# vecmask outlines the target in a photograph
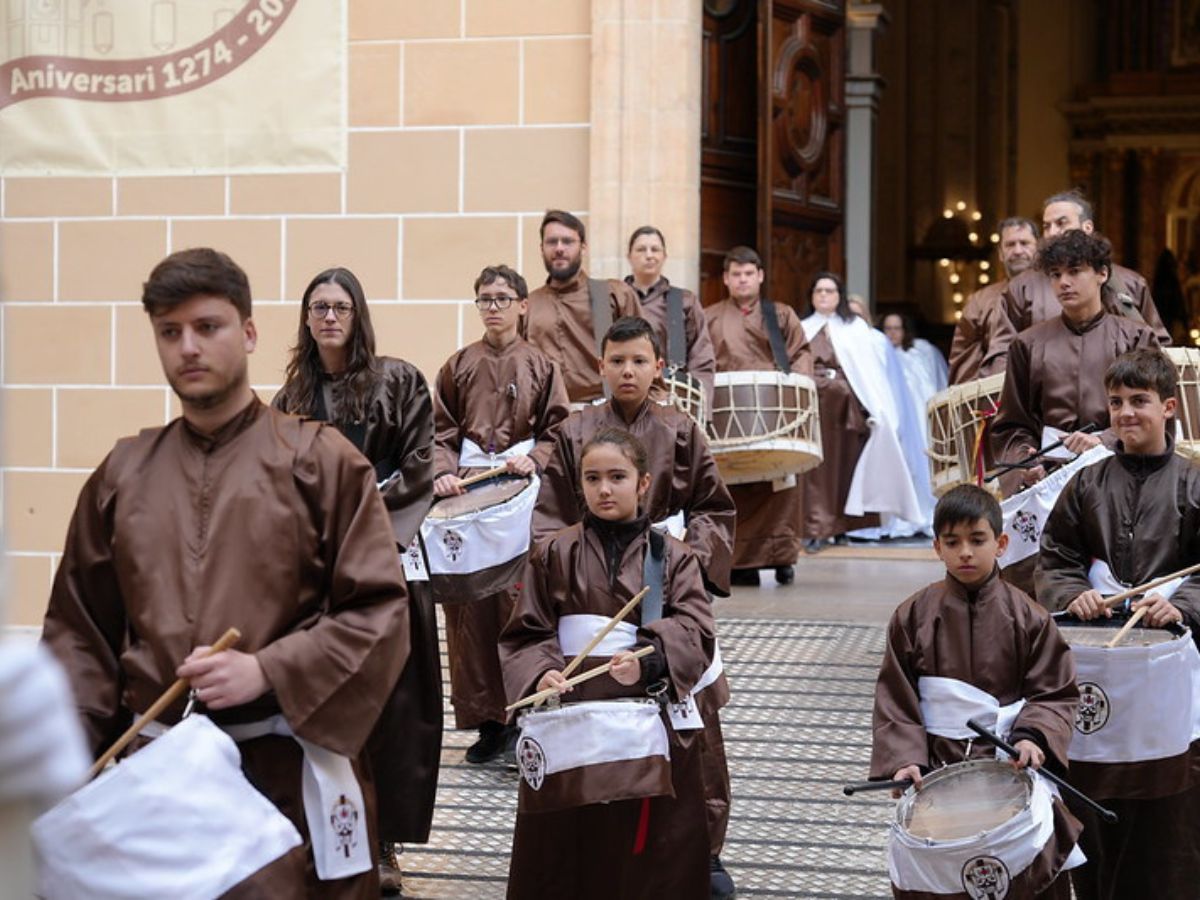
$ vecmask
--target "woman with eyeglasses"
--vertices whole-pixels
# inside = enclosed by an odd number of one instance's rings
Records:
[[[424,375],[407,361],[377,355],[375,337],[363,287],[348,268],[330,268],[313,277],[302,297],[297,340],[287,365],[285,383],[272,402],[278,410],[330,422],[372,462],[400,552],[411,546],[433,499],[433,406]],[[426,584],[415,580],[411,554],[404,553],[409,581],[410,648],[408,661],[368,744],[377,794],[381,860],[381,883],[386,894],[398,892],[400,877],[394,844],[426,842],[429,834],[438,774],[442,732],[441,672],[434,605]]]

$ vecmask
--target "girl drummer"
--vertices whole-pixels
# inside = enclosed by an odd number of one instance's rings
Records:
[[[686,545],[652,530],[640,504],[650,485],[646,451],[632,434],[612,428],[599,431],[582,449],[580,475],[588,511],[584,521],[561,530],[530,553],[519,601],[500,641],[506,689],[511,702],[544,688],[561,688],[564,703],[644,697],[655,692],[672,701],[683,701],[711,662],[714,645],[714,622],[696,557]],[[557,812],[517,813],[508,897],[641,898],[705,898],[709,897],[708,841],[696,730],[683,723],[669,728],[673,795],[597,802],[584,792],[577,805]],[[661,578],[661,592],[652,590],[600,646],[610,649],[589,655],[581,671],[612,662],[612,672],[571,688],[564,687],[564,663],[644,586]],[[591,782],[604,782],[609,796],[621,796],[621,764],[605,762],[591,777],[581,775],[581,791]],[[630,658],[635,647],[653,648],[647,657]],[[523,765],[524,780],[534,783]]]

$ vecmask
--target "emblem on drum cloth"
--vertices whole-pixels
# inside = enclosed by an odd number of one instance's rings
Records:
[[[962,869],[962,881],[965,891],[972,900],[1001,900],[1008,895],[1011,879],[1007,868],[1001,860],[992,856],[981,856],[969,859]]]
[[[1091,734],[1102,728],[1108,721],[1111,708],[1109,699],[1099,684],[1088,682],[1079,683],[1080,700],[1075,719],[1076,730],[1085,735]]]
[[[443,538],[443,543],[448,556],[453,561],[457,561],[462,552],[464,543],[462,538],[457,532],[451,531],[447,531]]]
[[[534,791],[539,790],[544,781],[546,761],[544,751],[536,740],[530,737],[522,736],[518,742],[516,749],[516,755],[521,774],[525,781]]]
[[[1036,514],[1023,510],[1016,514],[1013,521],[1013,528],[1025,541],[1030,542],[1036,541],[1038,537],[1038,519]]]
[[[346,858],[350,857],[351,849],[358,844],[354,837],[359,815],[357,808],[343,793],[334,805],[330,819],[332,827],[337,837],[337,846],[344,854]]]

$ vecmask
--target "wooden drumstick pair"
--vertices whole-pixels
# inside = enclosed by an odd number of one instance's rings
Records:
[[[1200,563],[1191,566],[1170,574],[1162,576],[1145,583],[1104,599],[1103,604],[1110,608],[1132,597],[1146,593],[1160,586],[1176,579],[1184,577],[1200,570]],[[1105,646],[1109,648],[1116,647],[1125,637],[1128,633],[1146,614],[1146,608],[1142,607],[1137,610],[1111,640]]]
[[[632,598],[601,628],[564,668],[561,674],[565,677],[570,676],[582,663],[590,653],[640,602],[649,593],[649,587],[645,587]],[[538,705],[561,692],[558,688],[547,688],[506,707],[506,712],[529,704]],[[611,662],[573,678],[567,678],[566,687],[574,685],[610,671],[612,667]],[[648,653],[653,647],[646,647],[634,652],[632,657],[640,658]]]

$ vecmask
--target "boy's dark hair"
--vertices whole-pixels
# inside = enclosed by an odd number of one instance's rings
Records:
[[[643,225],[636,229],[632,234],[629,240],[627,252],[631,252],[634,244],[639,237],[646,235],[655,235],[661,242],[664,252],[666,248],[666,242],[663,233],[656,227],[652,225]]]
[[[617,319],[610,327],[604,336],[601,343],[601,355],[603,356],[610,342],[623,343],[641,338],[647,338],[652,345],[656,361],[662,358],[661,346],[657,335],[652,325],[645,318],[626,316]]]
[[[237,310],[242,322],[250,317],[252,304],[249,282],[244,270],[227,255],[210,248],[202,247],[182,250],[171,254],[156,265],[143,285],[142,303],[145,310],[151,316],[158,315],[179,304],[198,296],[225,297]]]
[[[1003,515],[999,502],[992,494],[980,487],[970,484],[963,484],[953,488],[940,498],[935,506],[933,524],[935,537],[940,537],[944,531],[964,523],[973,523],[981,519],[986,520],[992,529],[994,536],[999,537],[1003,530]]]
[[[639,477],[649,472],[647,448],[636,437],[626,430],[614,427],[605,427],[596,432],[584,445],[580,454],[580,476],[582,476],[583,461],[591,450],[600,445],[607,444],[616,446],[629,461],[634,465]]]
[[[1043,212],[1051,203],[1068,202],[1076,205],[1079,211],[1080,224],[1087,221],[1094,221],[1094,212],[1091,204],[1079,190],[1073,190],[1058,192],[1045,199],[1042,205]]]
[[[502,264],[498,264],[485,267],[474,282],[474,291],[477,296],[481,286],[493,284],[497,279],[503,279],[507,285],[517,293],[518,299],[523,300],[528,299],[528,288],[525,279],[517,272],[509,266]]]
[[[762,260],[755,250],[745,245],[739,245],[728,250],[724,257],[723,264],[723,271],[727,273],[733,264],[740,264],[753,263],[759,270],[763,270]]]
[[[586,229],[582,221],[574,215],[566,211],[557,209],[551,209],[546,211],[539,229],[539,236],[543,240],[546,225],[552,223],[560,224],[576,232],[581,243],[586,244]]]
[[[1105,268],[1111,275],[1112,269],[1111,257],[1112,246],[1105,237],[1097,233],[1087,233],[1082,230],[1076,229],[1045,240],[1039,248],[1036,263],[1037,269],[1045,273],[1054,268],[1063,268],[1087,266],[1098,272]]]
[[[1174,365],[1159,349],[1141,348],[1124,353],[1113,361],[1104,374],[1104,387],[1110,391],[1117,387],[1153,390],[1163,400],[1175,397],[1177,392],[1177,373]]]

